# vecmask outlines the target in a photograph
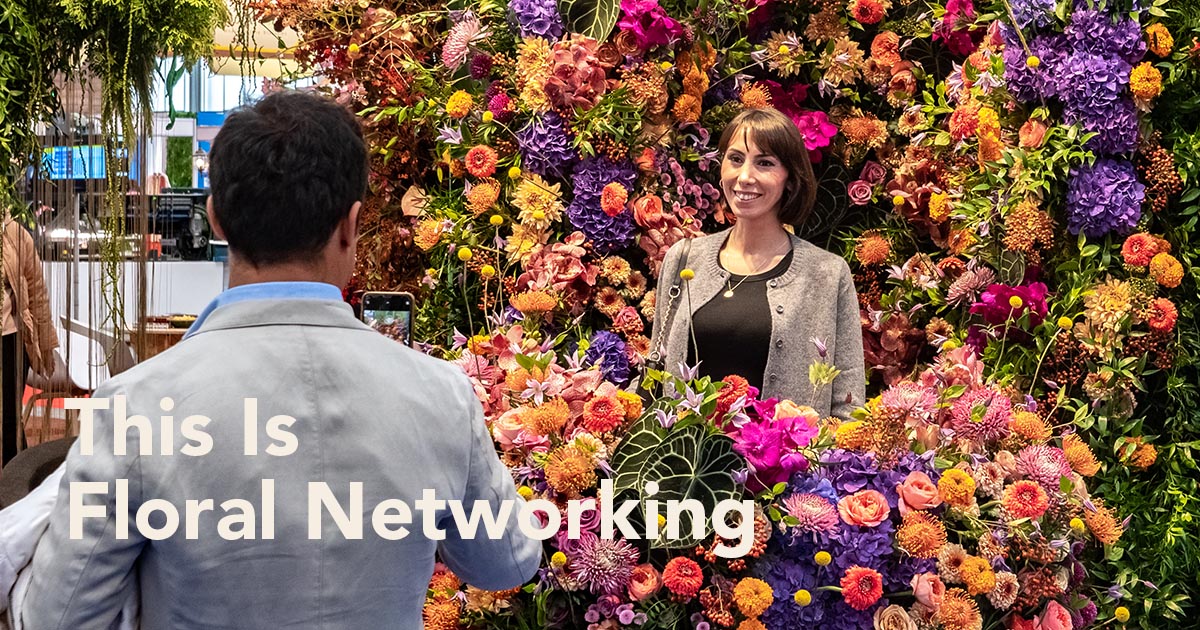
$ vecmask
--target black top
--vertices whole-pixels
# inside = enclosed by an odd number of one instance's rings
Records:
[[[695,365],[698,357],[700,361],[699,375],[719,379],[735,374],[743,377],[753,386],[761,390],[767,363],[772,335],[772,317],[767,297],[767,281],[785,273],[792,263],[794,250],[768,271],[750,276],[730,275],[725,289],[697,310],[692,319],[698,355],[689,340],[689,365]],[[729,289],[733,289],[733,296],[726,297]]]

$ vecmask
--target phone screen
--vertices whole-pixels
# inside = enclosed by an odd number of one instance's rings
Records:
[[[366,324],[387,337],[407,345],[412,346],[411,328],[412,324],[412,300],[406,296],[377,294],[365,296],[362,305],[362,319]]]

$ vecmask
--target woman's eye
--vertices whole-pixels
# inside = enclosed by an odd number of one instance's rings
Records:
[[[736,164],[740,164],[742,162],[742,158],[739,156],[733,155],[735,156],[730,156],[728,159],[730,163]]]
[[[763,160],[759,162],[758,166],[762,168],[772,168],[776,166],[775,162],[768,160]]]

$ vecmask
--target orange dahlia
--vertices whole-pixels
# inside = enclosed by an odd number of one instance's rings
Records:
[[[848,605],[857,610],[865,610],[875,604],[883,596],[882,579],[880,573],[873,569],[856,565],[848,568],[840,581],[843,598]]]
[[[669,561],[662,571],[662,583],[672,594],[687,599],[694,597],[699,590],[703,582],[703,575],[701,567],[692,559],[680,556]]]
[[[757,578],[747,577],[739,581],[733,592],[734,601],[738,608],[745,616],[753,618],[762,614],[774,601],[773,591],[767,583]]]
[[[584,405],[583,416],[583,426],[592,433],[605,433],[621,426],[625,419],[625,407],[616,396],[595,396]]]
[[[1083,476],[1093,476],[1100,470],[1100,465],[1090,448],[1077,434],[1067,434],[1063,440],[1063,450],[1073,470]]]
[[[1128,237],[1122,246],[1121,254],[1126,265],[1142,267],[1149,265],[1153,257],[1159,252],[1157,241],[1152,235],[1145,233],[1137,233]]]
[[[1182,279],[1183,273],[1182,266],[1176,258],[1169,254],[1164,252],[1154,256],[1150,263],[1149,268],[1150,275],[1156,282],[1165,287],[1170,288],[1178,287]]]
[[[889,139],[886,123],[871,115],[865,115],[848,118],[843,121],[841,130],[848,143],[854,145],[860,145],[870,148],[876,148],[882,146]]]
[[[1049,507],[1048,496],[1042,487],[1034,481],[1022,480],[1012,484],[1005,489],[1002,501],[1005,510],[1014,518],[1027,518],[1036,519],[1041,517]]]
[[[947,542],[947,534],[944,526],[940,519],[935,518],[923,511],[912,511],[905,515],[897,533],[897,542],[901,549],[913,556],[919,558],[934,558]]]
[[[1157,449],[1151,444],[1144,442],[1142,437],[1128,438],[1128,443],[1136,444],[1136,448],[1128,458],[1128,464],[1132,467],[1141,470],[1145,470],[1154,464],[1157,458]]]
[[[886,0],[851,0],[850,4],[848,8],[852,17],[861,24],[875,24],[881,21],[884,17],[888,8],[890,8],[891,3]]]
[[[610,217],[615,217],[625,210],[628,199],[628,192],[622,184],[615,182],[611,182],[604,187],[601,194],[601,209]]]
[[[496,151],[490,147],[485,145],[477,145],[468,151],[465,161],[465,165],[468,172],[472,175],[479,178],[484,178],[489,177],[495,173],[498,159]]]

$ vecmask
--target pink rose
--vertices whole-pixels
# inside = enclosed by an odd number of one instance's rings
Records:
[[[865,205],[870,202],[873,192],[871,184],[864,180],[859,179],[852,182],[847,186],[847,191],[852,205]]]
[[[1042,630],[1073,630],[1073,623],[1070,614],[1067,609],[1057,602],[1052,600],[1047,605],[1040,619]]]
[[[886,168],[877,162],[873,161],[866,161],[860,174],[861,179],[873,185],[882,183],[886,175]]]
[[[655,594],[661,586],[661,575],[651,564],[645,563],[635,567],[631,576],[628,588],[628,594],[634,602],[645,600]]]
[[[897,492],[899,496],[898,508],[902,516],[911,511],[931,509],[941,504],[941,500],[937,487],[926,473],[918,471],[914,471],[909,473],[903,482],[897,486]]]
[[[914,595],[920,604],[935,612],[940,609],[945,592],[945,586],[938,574],[930,573],[922,573],[913,576],[911,583]]]
[[[838,511],[843,521],[851,525],[871,527],[877,526],[888,518],[891,511],[883,494],[874,490],[863,490],[843,498],[838,503]]]
[[[504,413],[498,418],[494,420],[491,426],[492,434],[495,440],[500,443],[503,449],[508,450],[514,448],[524,429],[519,416],[521,409],[513,409]]]
[[[1047,125],[1041,122],[1031,118],[1024,123],[1019,130],[1018,135],[1020,148],[1033,149],[1041,146],[1048,129]]]

